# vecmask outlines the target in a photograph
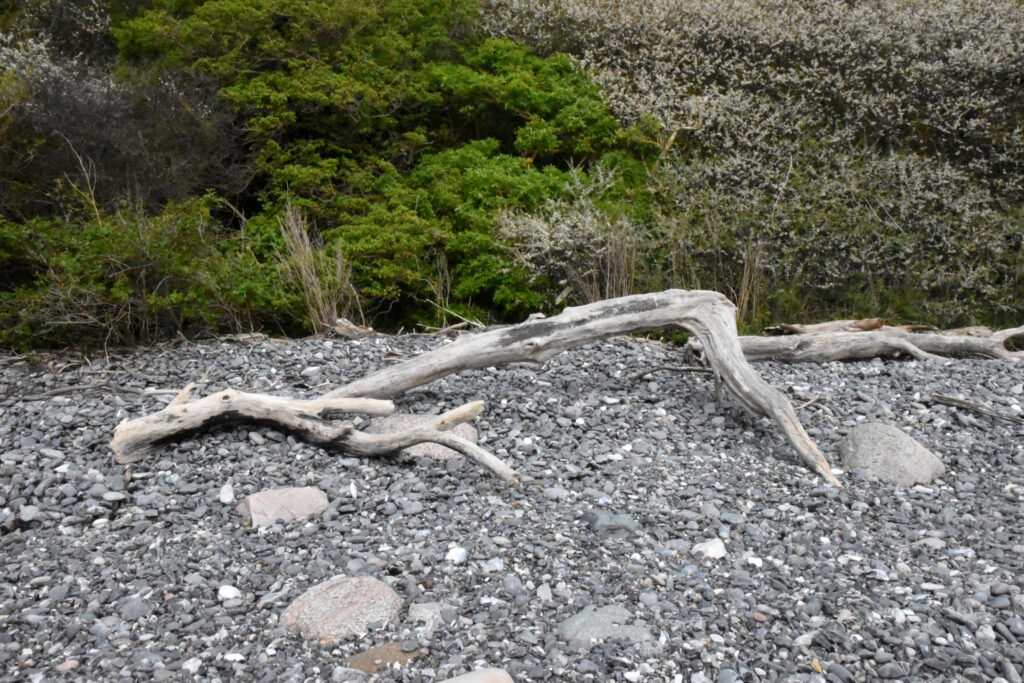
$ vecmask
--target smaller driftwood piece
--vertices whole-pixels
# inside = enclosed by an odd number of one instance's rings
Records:
[[[395,410],[392,401],[366,398],[322,398],[304,400],[226,390],[195,400],[188,400],[195,387],[195,383],[187,385],[162,411],[124,422],[117,427],[110,445],[118,463],[136,462],[148,456],[165,443],[214,426],[246,422],[262,423],[293,434],[308,442],[364,457],[384,456],[420,443],[433,442],[446,446],[487,467],[507,483],[514,484],[518,476],[507,464],[477,445],[450,432],[452,427],[472,419],[482,412],[485,404],[481,401],[465,404],[432,419],[425,424],[400,433],[384,434],[367,434],[356,430],[350,421],[335,422],[328,418],[341,413],[358,413],[386,416]]]
[[[1024,359],[1024,352],[1008,350],[1006,343],[1017,337],[1024,337],[1024,326],[997,331],[979,327],[942,331],[920,326],[887,326],[881,318],[873,319],[836,321],[814,325],[782,325],[765,329],[765,333],[779,336],[742,336],[740,342],[744,356],[751,362],[771,360],[791,363],[853,360],[900,355],[922,360],[944,357],[976,357],[996,359]]]

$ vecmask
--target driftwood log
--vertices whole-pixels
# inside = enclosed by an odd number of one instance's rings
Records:
[[[831,484],[840,485],[824,456],[803,428],[789,399],[762,379],[747,362],[736,329],[734,304],[717,292],[672,290],[631,296],[570,308],[553,317],[532,319],[520,324],[466,335],[452,343],[402,363],[389,366],[309,401],[227,391],[191,401],[189,387],[160,412],[120,424],[111,443],[119,462],[131,462],[146,456],[160,445],[189,433],[219,424],[253,421],[272,425],[311,441],[359,455],[379,455],[425,441],[435,441],[464,453],[512,483],[516,472],[487,451],[451,434],[447,429],[476,415],[484,407],[480,403],[459,407],[435,420],[431,426],[396,435],[366,435],[354,429],[350,422],[333,423],[329,418],[340,412],[389,412],[390,406],[374,402],[351,404],[350,400],[385,399],[461,370],[523,361],[542,362],[568,349],[616,335],[673,328],[692,333],[699,341],[712,371],[734,398],[751,412],[771,418],[806,465]]]
[[[1006,349],[1007,342],[1017,337],[1024,337],[1024,326],[994,332],[986,328],[975,327],[942,332],[920,326],[886,326],[880,318],[854,321],[837,321],[815,325],[781,325],[765,331],[777,333],[781,332],[783,336],[742,336],[740,342],[745,358],[751,362],[770,360],[793,363],[864,359],[877,357],[906,356],[921,360],[952,356],[1000,359],[1015,358],[1024,359],[1024,352]]]
[[[119,424],[110,445],[118,463],[129,463],[141,460],[167,442],[212,426],[246,422],[263,423],[291,433],[308,442],[339,449],[356,456],[372,457],[390,454],[411,446],[426,442],[438,443],[457,451],[491,470],[509,484],[517,483],[517,475],[511,467],[476,444],[449,431],[453,426],[475,418],[485,408],[482,401],[465,404],[432,419],[428,423],[403,432],[388,434],[369,434],[355,430],[351,421],[335,422],[328,419],[333,415],[351,412],[385,416],[395,411],[392,401],[363,398],[326,398],[303,400],[225,390],[194,401],[187,400],[196,385],[190,384],[159,412]]]

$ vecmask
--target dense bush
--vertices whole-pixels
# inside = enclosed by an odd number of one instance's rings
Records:
[[[521,312],[540,303],[539,294],[513,275],[503,248],[492,239],[491,229],[499,210],[512,206],[532,206],[562,191],[568,164],[586,164],[629,142],[597,90],[563,55],[542,59],[506,40],[474,38],[468,27],[474,9],[468,2],[407,0],[333,2],[220,0],[205,3],[183,16],[155,10],[125,24],[115,32],[125,58],[143,59],[219,81],[221,95],[247,132],[262,214],[273,215],[287,202],[294,205],[319,227],[325,241],[341,240],[369,313],[397,324],[424,316],[435,319],[437,311],[450,306],[465,313]]]
[[[0,7],[0,344],[125,343],[189,330],[261,327],[291,333],[320,329],[344,313],[385,328],[443,323],[449,314],[507,320],[539,308],[670,286],[716,288],[736,299],[745,325],[842,315],[882,315],[937,323],[1018,321],[1024,313],[1024,46],[1024,7],[1009,1],[682,0],[570,2],[547,0],[487,0],[481,16],[471,0],[43,0]]]
[[[158,217],[126,209],[108,216],[97,216],[86,202],[68,219],[37,219],[24,224],[0,223],[0,262],[17,263],[35,276],[0,288],[0,327],[4,332],[3,341],[21,346],[40,343],[95,346],[128,343],[171,337],[179,331],[214,328],[247,330],[260,319],[283,319],[300,315],[299,302],[275,269],[254,261],[242,235],[224,239],[213,215],[219,202],[209,195],[166,207]]]
[[[10,186],[41,193],[54,207],[11,194],[19,209],[6,214],[40,230],[36,215],[55,219],[79,238],[62,241],[60,250],[90,252],[107,243],[116,262],[117,231],[131,232],[139,226],[112,219],[119,200],[142,206],[156,229],[167,211],[180,216],[180,204],[162,205],[191,191],[179,183],[160,193],[161,184],[179,178],[213,188],[220,199],[209,210],[214,251],[197,244],[191,258],[217,282],[242,265],[275,271],[287,295],[275,302],[266,294],[268,278],[257,272],[253,284],[237,280],[230,294],[256,289],[256,304],[240,307],[238,317],[259,324],[295,329],[297,303],[323,300],[317,292],[303,291],[301,272],[287,256],[281,228],[296,211],[310,231],[308,244],[344,256],[345,273],[358,297],[356,305],[378,324],[399,326],[414,321],[442,322],[449,310],[477,316],[519,315],[544,303],[543,284],[526,277],[491,233],[501,211],[514,207],[529,209],[564,193],[570,167],[582,169],[599,161],[633,168],[626,176],[641,183],[643,163],[634,155],[632,142],[601,98],[599,90],[564,55],[541,58],[507,40],[486,38],[473,34],[474,6],[461,0],[318,1],[280,0],[211,0],[192,3],[157,2],[146,12],[125,11],[113,31],[121,58],[114,73],[61,62],[42,43],[35,63],[27,59],[31,41],[21,41],[11,55],[34,66],[19,69],[27,98],[18,107],[24,140],[37,141],[42,122],[59,131],[70,155],[49,174],[32,172],[46,182]],[[175,152],[156,178],[121,172],[133,179],[127,192],[106,192],[106,171],[126,168],[108,158],[125,132],[142,137],[130,120],[135,117],[120,93],[138,91],[134,84],[149,84],[186,103],[229,154],[193,153],[180,147],[203,137],[183,135],[173,116],[166,131],[181,141],[159,140],[156,152]],[[10,303],[52,286],[116,290],[113,307],[119,311],[125,289],[112,285],[113,270],[56,268],[44,251],[7,249],[7,264],[19,264],[19,277],[6,284]],[[200,287],[176,309],[179,320],[223,325],[229,318],[201,313],[192,303],[212,300],[212,289]],[[202,168],[172,161],[241,159],[247,172],[242,183],[226,183],[229,173],[202,174]],[[158,328],[140,318],[96,315],[95,325],[119,325],[118,338],[148,337]],[[58,95],[91,105],[96,111],[66,122]],[[19,338],[64,340],[49,327],[26,323]],[[211,84],[217,100],[189,102],[183,93],[204,93]],[[34,73],[64,80],[62,87],[40,87]],[[184,287],[191,274],[177,270],[173,279]],[[57,103],[50,114],[38,110],[43,100]],[[106,117],[107,127],[96,125],[95,116]],[[226,256],[224,244],[240,245]],[[71,316],[55,314],[66,326]]]
[[[976,321],[1018,321],[1024,313],[1024,256],[1021,252],[1024,173],[1024,9],[1019,3],[960,0],[877,2],[754,0],[563,3],[546,0],[490,0],[484,9],[491,32],[524,41],[543,53],[559,49],[574,54],[602,86],[609,102],[622,122],[644,124],[666,152],[651,185],[662,202],[660,223],[639,229],[649,251],[639,261],[642,288],[664,281],[721,289],[735,297],[748,324],[782,316],[797,318],[858,314],[916,318],[942,324]]]

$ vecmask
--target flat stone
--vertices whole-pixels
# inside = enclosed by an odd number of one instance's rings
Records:
[[[614,514],[609,511],[601,509],[589,509],[582,514],[583,520],[588,522],[591,529],[597,533],[601,538],[625,538],[631,536],[640,529],[640,525],[628,515],[624,513]]]
[[[402,606],[402,598],[386,584],[370,576],[345,577],[336,576],[309,589],[295,600],[282,614],[280,622],[283,627],[310,639],[315,639],[327,646],[346,638],[365,633],[371,623],[385,624],[397,617]]]
[[[416,624],[423,623],[422,629],[428,636],[433,633],[436,629],[444,625],[445,621],[442,615],[442,610],[445,605],[440,602],[429,602],[425,603],[417,603],[410,606],[408,613],[408,620],[412,623]]]
[[[420,427],[436,418],[429,416],[411,414],[398,413],[372,419],[364,430],[366,433],[381,434],[401,432]],[[448,459],[461,455],[450,448],[433,443],[423,443],[401,450],[403,454],[415,457],[429,457],[439,459]],[[451,428],[451,433],[474,443],[478,442],[478,432],[473,426],[463,423]]]
[[[571,647],[583,650],[589,649],[595,642],[610,640],[619,640],[633,644],[653,639],[653,634],[639,626],[626,624],[633,616],[630,611],[619,605],[610,605],[600,608],[590,605],[559,625],[558,634],[568,642]]]
[[[328,507],[328,499],[326,493],[315,487],[291,487],[258,492],[248,496],[237,506],[237,511],[250,519],[253,526],[262,528],[270,526],[279,521],[288,522],[322,512]]]
[[[839,445],[841,462],[846,469],[861,468],[868,478],[903,486],[928,483],[945,472],[944,464],[930,451],[899,429],[891,425],[880,423],[867,423],[855,427]]]
[[[202,660],[196,657],[192,657],[181,664],[181,669],[187,673],[194,675],[198,673],[203,664]]]
[[[704,542],[693,545],[691,550],[692,554],[696,555],[703,558],[719,559],[726,556],[726,549],[723,541],[719,538],[713,538]]]
[[[481,669],[476,671],[438,682],[439,683],[514,683],[514,679],[505,671],[501,669]]]
[[[122,619],[126,621],[134,621],[150,615],[154,609],[144,600],[137,597],[130,597],[121,601],[119,605],[119,613]]]
[[[421,654],[421,649],[416,648],[411,651],[405,651],[402,643],[388,643],[381,645],[375,646],[349,657],[346,663],[347,667],[369,674],[374,674],[382,669],[390,667],[395,664],[401,666],[411,661]]]

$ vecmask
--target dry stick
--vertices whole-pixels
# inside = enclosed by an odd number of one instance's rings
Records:
[[[188,396],[195,387],[194,383],[187,386],[163,409],[155,413],[120,423],[115,430],[110,446],[118,463],[135,462],[154,452],[161,444],[185,434],[205,429],[214,425],[243,421],[266,422],[318,443],[331,442],[342,438],[354,427],[349,423],[331,423],[324,417],[341,412],[361,412],[371,414],[390,414],[395,409],[392,402],[367,399],[351,400],[314,399],[304,400],[225,390],[194,401],[188,401]]]
[[[664,370],[679,372],[688,372],[713,374],[713,369],[701,366],[670,366],[664,365],[662,366],[656,366],[628,378],[628,381],[632,382],[641,379],[650,374]]]
[[[109,380],[99,380],[89,385],[71,386],[61,387],[36,394],[17,396],[14,400],[25,401],[38,401],[69,394],[89,392],[107,385]]]
[[[803,409],[815,403],[819,400],[820,396],[816,396],[811,399],[800,405],[795,407],[795,410],[798,411]]]
[[[1019,424],[1024,424],[1024,418],[1017,416],[1004,413],[988,407],[982,404],[941,394],[934,393],[931,397],[935,402],[948,405],[967,409],[996,418]]]
[[[464,336],[452,343],[402,363],[386,367],[328,393],[327,397],[389,397],[465,369],[481,368],[513,362],[542,362],[566,350],[594,341],[625,334],[666,329],[681,329],[693,333],[701,342],[711,367],[741,404],[753,413],[771,418],[779,427],[805,464],[832,484],[840,486],[827,461],[802,426],[789,400],[758,375],[744,357],[736,330],[735,307],[723,294],[709,291],[668,290],[663,292],[628,296],[565,309],[558,316],[528,321],[517,325]]]

